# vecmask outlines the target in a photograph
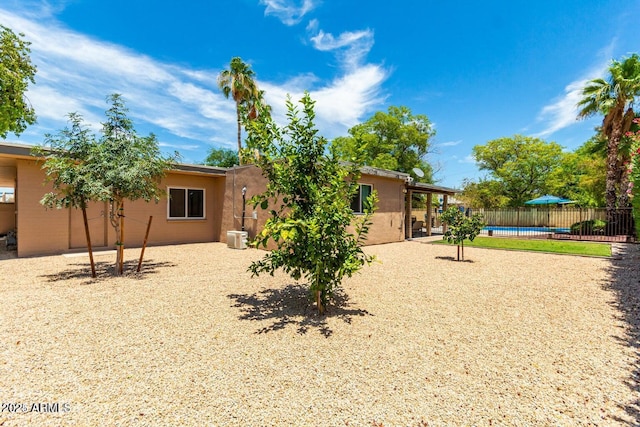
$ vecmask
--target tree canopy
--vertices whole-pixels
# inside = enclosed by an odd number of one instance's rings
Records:
[[[47,136],[44,147],[40,147],[37,151],[45,157],[44,166],[48,179],[53,181],[54,191],[44,196],[42,203],[50,207],[86,207],[87,201],[108,201],[110,205],[109,219],[116,233],[118,249],[116,263],[116,272],[122,275],[124,240],[124,200],[158,201],[166,193],[159,186],[160,180],[177,158],[177,154],[172,157],[164,157],[160,152],[157,140],[153,134],[143,137],[138,135],[131,120],[127,116],[128,111],[120,94],[113,94],[107,99],[111,106],[106,112],[106,120],[103,124],[102,135],[98,140],[86,129],[80,116],[75,113],[69,114],[71,127],[63,130],[56,136]]]
[[[507,197],[509,206],[520,206],[526,201],[548,192],[550,184],[549,180],[551,172],[559,166],[562,158],[562,147],[554,142],[546,142],[537,138],[515,135],[515,136],[492,140],[484,145],[477,145],[473,147],[473,155],[480,169],[488,171],[491,177],[500,183],[503,195]]]
[[[430,149],[430,142],[436,131],[426,115],[414,115],[408,107],[389,106],[388,112],[377,112],[368,120],[349,129],[349,136],[335,138],[332,142],[332,149],[341,160],[348,161],[354,161],[364,165],[403,172],[412,174],[417,181],[433,183],[433,168],[427,161],[426,157]],[[424,172],[424,177],[416,176],[412,169],[419,168]]]
[[[467,217],[457,206],[452,206],[443,212],[441,218],[443,222],[447,224],[447,229],[442,238],[450,243],[456,244],[458,248],[457,257],[457,261],[464,260],[464,240],[473,241],[479,234],[485,225],[484,219],[482,215],[477,213]]]
[[[30,42],[23,40],[24,34],[16,34],[10,29],[0,24],[0,137],[6,138],[9,131],[17,135],[24,131],[28,125],[36,122],[35,112],[25,95],[28,89],[29,83],[35,84],[36,67],[32,63],[30,57]]]
[[[204,165],[230,168],[234,166],[239,165],[239,158],[238,153],[234,150],[229,149],[225,148],[211,148],[204,162]]]
[[[317,303],[320,314],[345,276],[350,276],[372,261],[372,257],[365,254],[361,248],[365,240],[376,200],[374,191],[365,204],[364,214],[356,218],[351,208],[351,200],[358,189],[359,165],[353,164],[346,166],[340,161],[332,150],[325,152],[326,140],[319,135],[314,123],[314,103],[306,93],[297,108],[289,99],[287,105],[288,124],[280,128],[266,114],[248,125],[247,145],[260,153],[254,160],[268,179],[266,192],[252,199],[254,205],[267,209],[270,204],[273,208],[263,230],[256,238],[254,244],[266,248],[269,241],[275,241],[276,248],[259,261],[255,262],[249,267],[254,276],[266,272],[272,274],[280,268],[295,280],[302,278],[308,281],[310,290]],[[348,232],[349,226],[354,226],[355,234]]]

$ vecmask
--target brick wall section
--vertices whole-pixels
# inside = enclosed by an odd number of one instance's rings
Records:
[[[17,162],[16,208],[18,212],[17,225],[16,223],[18,246],[17,251],[19,257],[61,253],[66,252],[69,247],[69,215],[68,210],[51,209],[47,210],[39,203],[45,193],[51,191],[51,186],[43,184],[45,176],[40,165],[31,160],[19,160]]]

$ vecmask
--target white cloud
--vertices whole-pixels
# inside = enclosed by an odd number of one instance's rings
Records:
[[[266,6],[265,15],[274,15],[286,25],[291,26],[299,23],[305,15],[317,6],[317,3],[313,0],[304,0],[300,1],[286,0],[260,0],[260,4],[265,5]]]
[[[343,65],[348,68],[353,68],[359,66],[370,51],[374,44],[374,32],[369,29],[358,31],[350,31],[344,32],[337,36],[330,33],[326,33],[320,28],[317,20],[312,20],[307,27],[307,31],[315,35],[310,37],[311,42],[316,49],[322,51],[337,51],[337,54]]]
[[[570,83],[564,89],[564,94],[556,99],[550,104],[543,107],[538,116],[537,121],[543,123],[544,129],[532,136],[543,138],[547,137],[555,132],[577,123],[578,109],[577,104],[582,98],[582,91],[588,81],[597,78],[601,78],[605,76],[609,65],[611,56],[615,46],[616,40],[614,39],[611,43],[599,52],[599,62],[581,77]]]
[[[577,103],[582,99],[582,90],[589,79],[580,79],[570,83],[565,88],[564,95],[551,104],[544,107],[538,116],[538,120],[545,123],[545,127],[542,131],[535,134],[534,137],[546,137],[557,131],[576,123],[578,112]]]
[[[273,113],[275,120],[282,124],[285,119],[285,102],[287,94],[290,94],[292,101],[297,102],[302,96],[305,90],[309,91],[312,99],[316,101],[316,124],[326,137],[330,139],[337,136],[346,135],[348,129],[361,121],[362,117],[376,105],[383,103],[384,99],[381,93],[381,86],[387,75],[386,71],[377,65],[368,65],[359,68],[326,84],[314,88],[301,85],[304,79],[299,80],[295,79],[282,86],[277,86],[264,83],[260,86],[266,90],[267,101],[273,106]]]
[[[472,154],[470,154],[461,159],[458,158],[458,163],[469,164],[476,164],[476,161]]]
[[[459,145],[462,141],[463,140],[458,140],[456,141],[449,141],[438,144],[436,144],[440,147],[450,147]]]
[[[217,70],[199,70],[173,64],[164,63],[124,47],[98,40],[63,27],[54,17],[32,10],[25,12],[5,9],[0,5],[0,22],[10,22],[13,30],[24,34],[31,43],[31,58],[38,68],[35,85],[30,86],[28,96],[38,114],[38,125],[29,127],[21,137],[21,142],[41,144],[43,132],[53,133],[67,125],[67,113],[79,112],[95,132],[100,130],[107,104],[105,97],[116,92],[122,94],[137,129],[143,134],[150,132],[156,133],[164,148],[186,149],[197,162],[196,147],[200,147],[203,159],[205,150],[213,145],[236,148],[236,117],[234,104],[223,96],[216,85]],[[284,122],[285,97],[288,92],[296,102],[305,90],[309,90],[316,103],[316,123],[321,133],[329,138],[342,135],[385,99],[380,87],[389,74],[382,66],[370,64],[347,67],[331,80],[322,80],[312,73],[302,72],[281,84],[259,81],[259,86],[266,91],[267,101],[273,106],[274,116],[280,123]],[[333,47],[338,50],[350,50],[369,36],[345,36],[333,38]],[[323,46],[329,47],[331,38],[323,35]]]
[[[35,85],[30,86],[28,96],[37,113],[39,125],[51,132],[66,126],[66,115],[70,112],[80,112],[95,131],[101,129],[100,121],[104,119],[104,111],[108,106],[105,101],[106,96],[112,93],[121,93],[130,111],[130,117],[140,124],[154,131],[161,130],[180,138],[186,138],[204,142],[211,140],[214,131],[218,138],[234,140],[235,107],[214,86],[217,73],[213,71],[192,70],[161,62],[123,47],[93,39],[60,26],[58,22],[50,18],[42,18],[36,21],[0,8],[0,22],[10,22],[15,32],[22,32],[31,43],[31,58],[38,68]]]

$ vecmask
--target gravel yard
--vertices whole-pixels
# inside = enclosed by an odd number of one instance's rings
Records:
[[[325,317],[318,317],[307,302],[305,290],[283,275],[250,278],[247,265],[265,253],[257,250],[234,251],[219,243],[147,248],[143,273],[114,278],[108,274],[116,255],[97,255],[99,279],[90,279],[88,257],[49,257],[0,260],[0,307],[0,426],[373,426],[510,425],[521,426],[638,425],[640,421],[639,323],[640,256],[637,246],[624,246],[622,259],[605,259],[465,248],[466,262],[454,262],[455,248],[418,240],[366,248],[380,260],[344,283],[344,292]],[[139,249],[127,249],[128,271],[135,269]]]

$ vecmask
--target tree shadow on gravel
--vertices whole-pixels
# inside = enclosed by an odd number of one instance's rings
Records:
[[[451,261],[457,262],[474,263],[474,261],[472,260],[467,259],[458,261],[456,258],[457,257],[449,256],[436,256],[435,259]]]
[[[366,310],[352,308],[347,295],[341,289],[336,292],[332,301],[326,309],[326,315],[317,314],[315,307],[310,301],[308,288],[298,284],[290,284],[281,289],[267,289],[251,294],[231,294],[227,297],[234,301],[233,307],[239,308],[241,312],[239,319],[257,321],[270,321],[271,324],[256,331],[257,334],[278,331],[290,326],[296,327],[299,334],[305,334],[310,330],[317,330],[327,338],[333,334],[333,330],[327,325],[327,319],[331,317],[339,319],[350,325],[354,316],[374,316]]]
[[[89,284],[110,279],[116,276],[115,271],[115,262],[111,261],[100,261],[95,263],[96,274],[96,278],[91,277],[91,268],[89,262],[81,262],[72,264],[65,270],[56,273],[38,276],[49,282],[55,282],[73,279],[86,279],[82,284]],[[174,267],[175,264],[168,262],[155,262],[152,260],[143,261],[140,273],[136,272],[138,263],[138,260],[129,260],[124,262],[124,272],[123,277],[133,278],[141,280],[152,274],[156,274],[160,268]]]
[[[630,417],[632,421],[615,418],[617,422],[631,426],[640,426],[640,366],[640,245],[626,244],[617,244],[612,259],[611,265],[609,268],[610,280],[604,284],[605,289],[613,291],[616,297],[614,305],[620,312],[619,320],[626,322],[627,332],[624,338],[617,338],[623,346],[632,348],[634,355],[631,365],[632,374],[625,382],[635,397],[634,400],[621,407]]]

